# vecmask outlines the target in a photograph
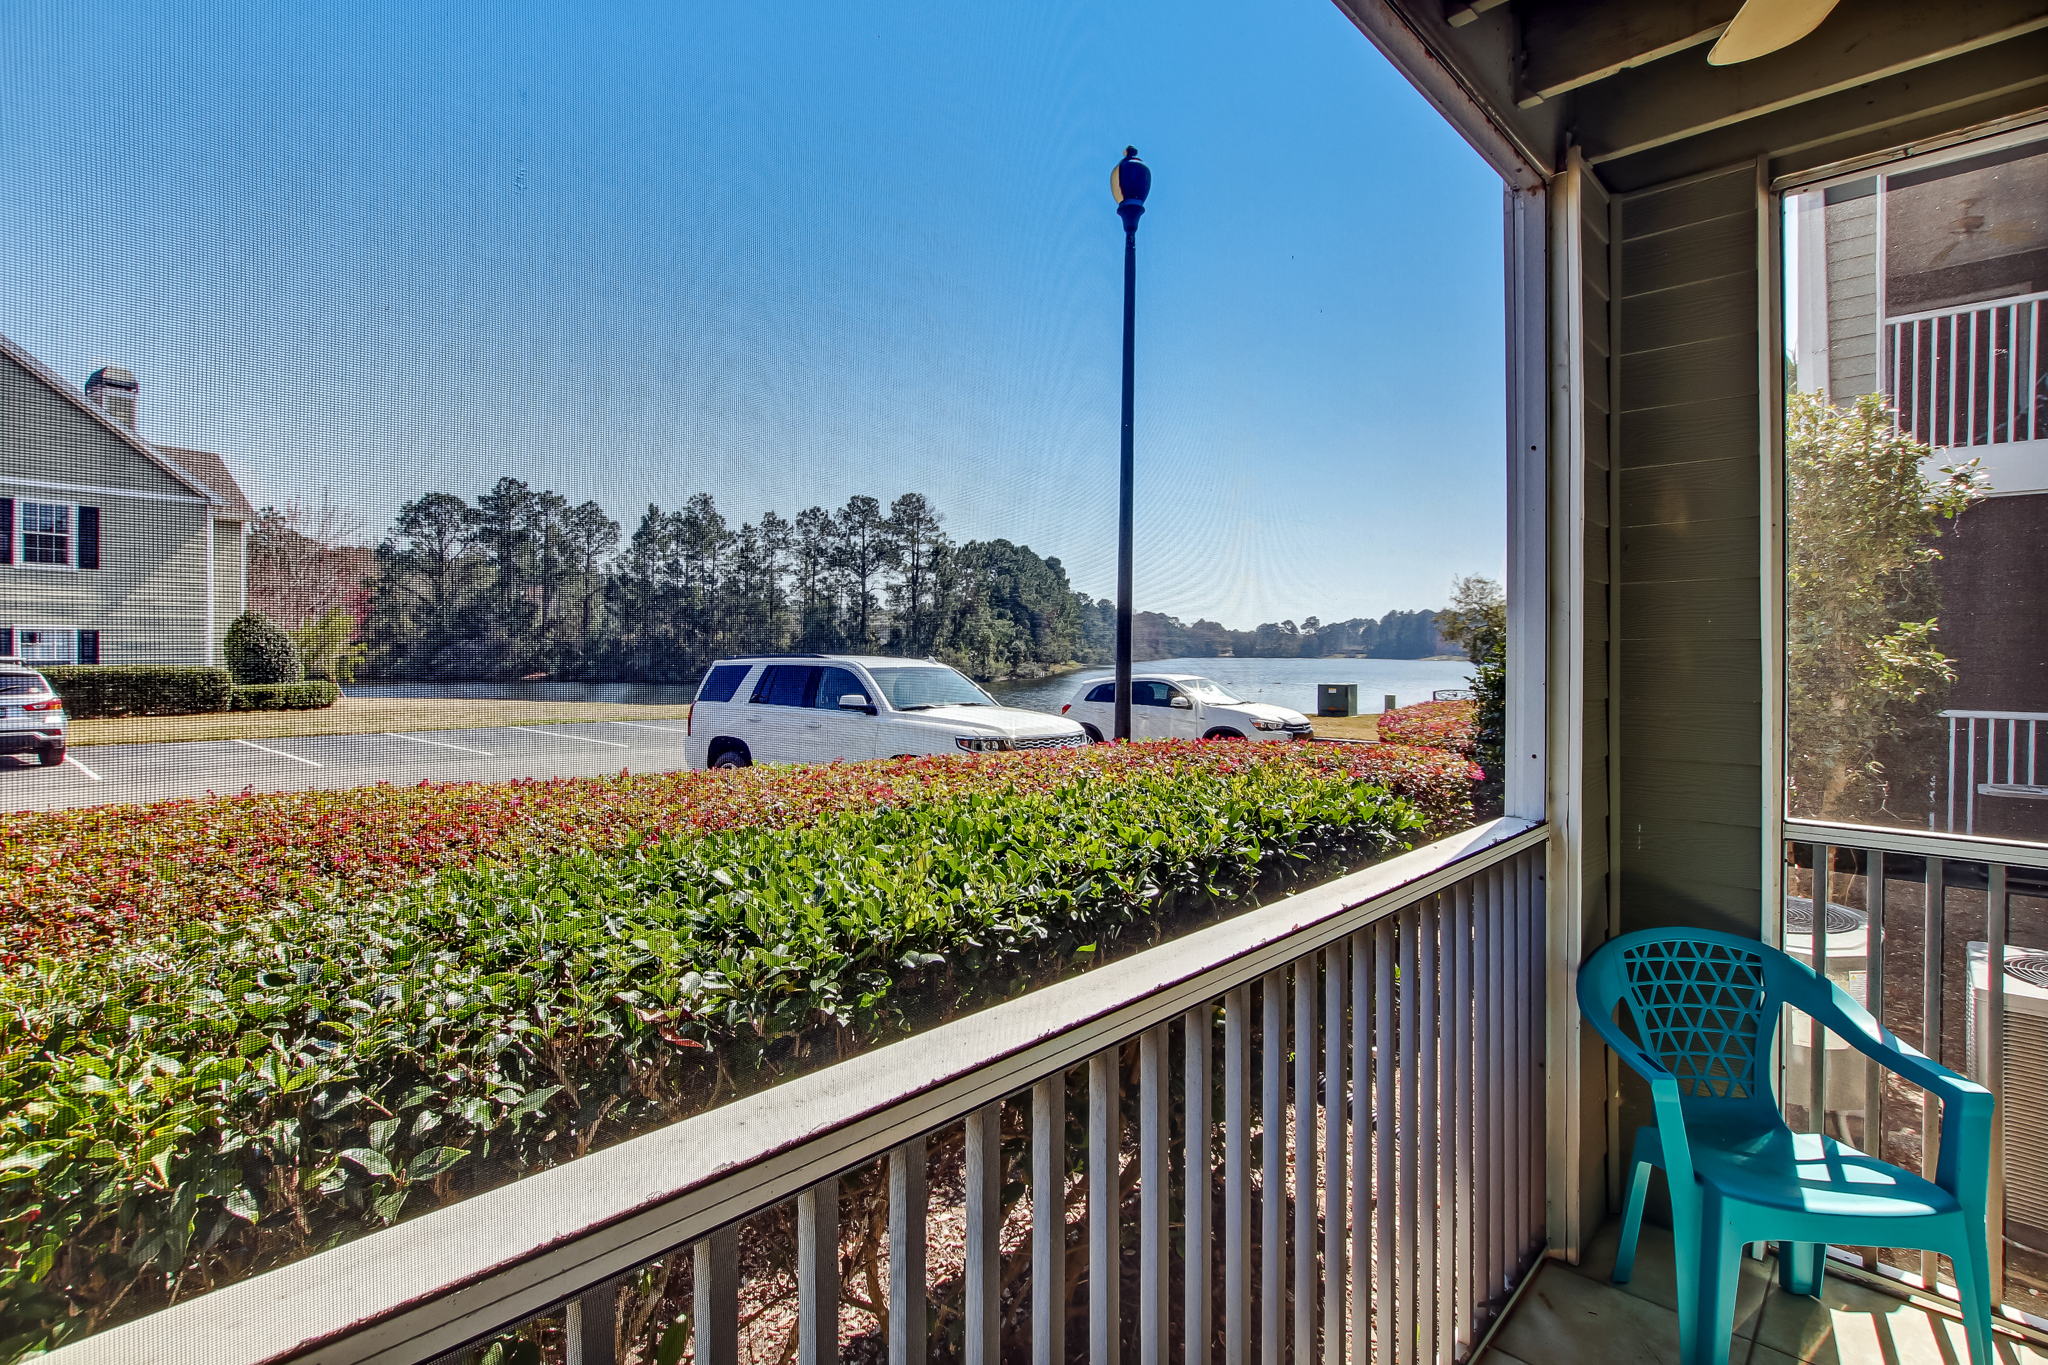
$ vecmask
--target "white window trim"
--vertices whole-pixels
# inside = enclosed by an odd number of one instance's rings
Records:
[[[79,503],[19,498],[15,500],[13,536],[13,567],[54,572],[78,572]],[[30,506],[45,507],[61,507],[67,510],[66,562],[59,564],[29,561],[26,543],[29,533],[25,509]]]
[[[76,665],[78,661],[78,628],[51,624],[31,623],[12,625],[14,654],[30,664]],[[56,659],[33,657],[24,651],[22,636],[27,633],[49,633],[62,638],[66,643],[66,657]]]

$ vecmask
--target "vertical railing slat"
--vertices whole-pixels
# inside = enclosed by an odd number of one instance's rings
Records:
[[[1270,973],[1262,979],[1261,1080],[1261,1123],[1262,1145],[1260,1212],[1260,1318],[1261,1362],[1285,1359],[1286,1220],[1285,1123],[1286,1112],[1285,1015],[1286,977],[1284,971]]]
[[[1936,1061],[1947,1063],[1942,1053],[1942,993],[1943,933],[1945,917],[1945,862],[1938,857],[1925,858],[1925,894],[1923,932],[1923,1033],[1922,1050]],[[1930,1091],[1922,1096],[1922,1176],[1933,1180],[1937,1165],[1939,1141],[1938,1102]],[[1926,1251],[1922,1257],[1922,1277],[1930,1291],[1938,1284],[1939,1255]]]
[[[564,1365],[617,1365],[616,1319],[619,1288],[617,1282],[608,1282],[570,1300],[565,1309],[564,1332]]]
[[[963,1292],[965,1315],[965,1354],[968,1365],[998,1365],[1000,1312],[1000,1232],[1003,1215],[1001,1196],[1001,1105],[1000,1101],[977,1108],[965,1119],[965,1198],[966,1236]]]
[[[1209,1365],[1213,1327],[1211,1267],[1212,1262],[1211,1213],[1213,1174],[1211,1160],[1213,1123],[1212,1102],[1214,1079],[1212,1060],[1213,1006],[1204,1005],[1183,1015],[1184,1102],[1183,1313],[1183,1356],[1188,1365]]]
[[[929,1211],[928,1163],[925,1139],[920,1137],[896,1147],[888,1157],[888,1236],[890,1256],[888,1346],[889,1365],[922,1365],[927,1357],[927,1231]]]
[[[1395,1239],[1397,1224],[1394,1208],[1397,1186],[1395,1171],[1396,1114],[1394,1006],[1395,952],[1394,916],[1386,916],[1374,928],[1373,1006],[1374,1010],[1374,1172],[1373,1185],[1374,1253],[1374,1359],[1385,1363],[1395,1359],[1396,1252]]]
[[[1311,955],[1297,960],[1293,969],[1294,1035],[1292,1230],[1290,1250],[1293,1273],[1293,1357],[1307,1363],[1314,1359],[1315,1319],[1318,1296],[1315,1281],[1317,1256],[1316,1215],[1318,1039],[1316,1009],[1319,988],[1316,959]]]
[[[1438,1318],[1438,1214],[1440,1155],[1438,1071],[1438,931],[1440,917],[1438,901],[1433,897],[1417,905],[1412,922],[1417,931],[1416,1011],[1417,1031],[1412,1059],[1417,1071],[1417,1126],[1414,1139],[1417,1150],[1416,1327],[1418,1360],[1428,1362],[1436,1359]]]
[[[1474,1074],[1472,1062],[1472,972],[1471,929],[1472,888],[1469,880],[1458,883],[1451,893],[1450,939],[1452,944],[1451,1028],[1448,1034],[1454,1062],[1451,1123],[1453,1160],[1453,1222],[1452,1267],[1446,1278],[1451,1288],[1456,1319],[1454,1355],[1461,1358],[1469,1352],[1475,1340],[1476,1310],[1472,1264],[1474,1200],[1472,1121]]]
[[[1170,1350],[1169,1333],[1168,1278],[1171,1258],[1168,1221],[1169,1167],[1167,1132],[1169,1036],[1166,1025],[1157,1025],[1141,1035],[1139,1042],[1139,1157],[1140,1161],[1139,1292],[1139,1358],[1143,1365],[1165,1365]]]
[[[1325,948],[1323,959],[1324,1009],[1324,1081],[1323,1104],[1325,1130],[1323,1224],[1323,1266],[1322,1357],[1326,1365],[1342,1365],[1345,1357],[1346,1213],[1348,1203],[1346,1101],[1346,955],[1342,943]]]
[[[1349,1305],[1350,1365],[1371,1365],[1374,1350],[1371,1317],[1372,1310],[1373,1148],[1374,1127],[1372,1018],[1374,1009],[1372,931],[1362,929],[1351,938],[1351,1020],[1350,1077],[1353,1099],[1351,1135],[1351,1167],[1354,1174],[1350,1192],[1351,1271]]]
[[[1390,1359],[1405,1364],[1416,1361],[1419,1260],[1417,1232],[1418,1206],[1418,1115],[1417,1032],[1418,974],[1417,911],[1411,906],[1398,913],[1399,979],[1396,994],[1397,1018],[1398,1112],[1396,1209],[1398,1221],[1395,1320],[1395,1347]]]
[[[1828,977],[1827,945],[1827,909],[1831,893],[1832,847],[1824,843],[1815,843],[1813,848],[1813,923],[1810,938],[1813,970],[1824,980]],[[1827,1120],[1826,1060],[1826,1034],[1819,1022],[1802,1016],[1801,1022],[1808,1036],[1808,1119],[1812,1131],[1825,1133]]]
[[[839,1354],[838,1324],[840,1304],[838,1242],[839,1182],[836,1176],[810,1186],[798,1195],[797,1200],[798,1365],[837,1365]]]
[[[1088,1068],[1089,1100],[1088,1118],[1089,1358],[1093,1365],[1117,1365],[1121,1349],[1120,1316],[1121,1086],[1119,1049],[1113,1047],[1091,1057]]]
[[[1065,1365],[1067,1245],[1066,1197],[1066,1074],[1062,1073],[1038,1081],[1032,1088],[1032,1358],[1035,1365]]]
[[[1992,1091],[1999,1106],[2005,1102],[2005,1060],[2006,1038],[2005,1003],[2006,951],[2009,905],[2006,866],[1995,863],[1989,865],[1986,901],[1986,930],[1987,1012],[1986,1043],[1988,1074],[1976,1079]],[[2004,1209],[2006,1186],[2003,1137],[2006,1116],[2002,1108],[1994,1109],[1986,1212],[1989,1248],[1987,1275],[1994,1305],[2004,1299],[2005,1262]],[[1966,981],[1966,993],[1974,991],[1974,983]]]
[[[1252,1287],[1252,1228],[1250,1163],[1251,1121],[1251,1004],[1249,987],[1240,987],[1226,995],[1224,1064],[1225,1194],[1224,1220],[1225,1286],[1224,1299],[1225,1365],[1249,1365],[1251,1347]]]
[[[694,1243],[692,1341],[695,1365],[737,1365],[739,1276],[737,1225],[721,1229]]]

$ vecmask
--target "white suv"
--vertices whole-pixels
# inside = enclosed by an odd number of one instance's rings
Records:
[[[66,755],[67,719],[62,700],[43,676],[18,657],[0,657],[0,754],[34,753],[43,765],[63,764]]]
[[[1087,739],[1079,724],[1041,713],[1002,706],[957,670],[929,660],[867,656],[792,654],[722,660],[705,674],[689,717],[684,759],[689,767],[741,767],[756,763],[815,763],[909,756],[1085,746]]]
[[[1131,724],[1133,739],[1196,738],[1271,741],[1313,738],[1313,725],[1303,713],[1268,704],[1244,701],[1210,679],[1194,674],[1133,674]],[[1082,723],[1091,741],[1100,741],[1114,733],[1114,681],[1107,680],[1084,684],[1074,700],[1061,708],[1063,713]]]

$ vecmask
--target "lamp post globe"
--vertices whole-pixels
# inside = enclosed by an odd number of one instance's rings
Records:
[[[1138,156],[1135,147],[1127,146],[1111,177],[1112,194],[1125,234],[1124,270],[1117,608],[1115,639],[1113,738],[1121,742],[1131,738],[1133,623],[1133,543],[1134,453],[1133,431],[1136,232],[1151,187],[1152,171]]]

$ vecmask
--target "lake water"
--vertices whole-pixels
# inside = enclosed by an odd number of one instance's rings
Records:
[[[1430,700],[1433,690],[1471,686],[1471,664],[1462,660],[1185,658],[1136,662],[1134,672],[1189,673],[1209,677],[1245,700],[1271,703],[1314,715],[1317,685],[1357,683],[1360,712],[1378,713],[1385,695],[1393,694],[1401,706]],[[1001,701],[1019,707],[1056,712],[1060,705],[1070,701],[1084,682],[1111,677],[1111,668],[1093,667],[1052,678],[987,684],[987,689]]]
[[[1208,676],[1245,699],[1274,703],[1313,715],[1318,684],[1358,683],[1360,711],[1378,713],[1384,696],[1392,693],[1402,705],[1429,700],[1433,690],[1470,686],[1470,664],[1464,661],[1361,659],[1287,659],[1211,658],[1139,661],[1136,670],[1190,673]],[[612,702],[642,704],[683,704],[694,699],[696,685],[514,681],[498,683],[358,683],[344,689],[352,698],[399,697]],[[1005,704],[1054,713],[1073,696],[1083,682],[1109,677],[1112,671],[1104,665],[1048,678],[991,683],[987,689]]]

